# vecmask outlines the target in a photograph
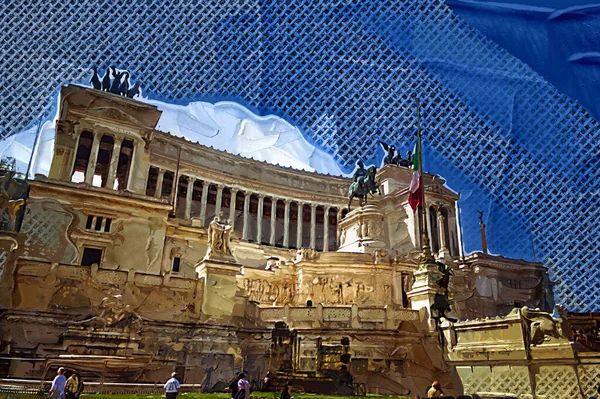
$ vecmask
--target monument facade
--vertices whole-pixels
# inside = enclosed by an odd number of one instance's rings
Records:
[[[544,265],[483,254],[461,257],[460,228],[455,205],[460,196],[446,187],[441,177],[424,174],[428,238],[437,266],[430,267],[421,262],[421,232],[417,218],[407,201],[412,169],[388,164],[375,174],[379,193],[370,194],[362,207],[355,201],[349,212],[347,194],[351,179],[289,169],[227,154],[155,129],[161,112],[154,106],[102,91],[70,85],[62,89],[51,172],[28,182],[28,196],[5,190],[4,229],[0,234],[2,363],[6,378],[43,378],[49,369],[63,365],[81,370],[90,379],[145,382],[165,381],[174,369],[185,383],[202,383],[210,389],[221,389],[237,369],[244,369],[257,384],[269,373],[272,382],[294,381],[305,389],[336,392],[343,365],[368,392],[421,395],[435,379],[450,393],[464,390],[455,364],[447,362],[443,336],[456,327],[442,322],[431,309],[443,285],[440,280],[447,272],[446,297],[451,305],[451,316],[461,320],[500,316],[514,317],[513,308],[525,306],[552,312],[551,286]],[[7,186],[17,181],[4,170]]]

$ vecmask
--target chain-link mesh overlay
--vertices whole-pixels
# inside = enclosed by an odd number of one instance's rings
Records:
[[[359,157],[371,161],[382,158],[379,139],[409,150],[414,140],[416,117],[413,95],[421,98],[426,170],[443,175],[453,189],[462,192],[462,220],[467,251],[480,248],[476,210],[485,210],[491,252],[519,258],[544,260],[557,283],[557,298],[573,310],[598,309],[599,254],[600,166],[598,122],[572,100],[558,92],[531,69],[466,24],[441,1],[431,0],[284,0],[128,1],[89,0],[81,1],[8,0],[0,3],[0,122],[2,134],[11,135],[33,125],[41,113],[55,106],[55,96],[62,83],[87,83],[92,65],[98,67],[101,75],[109,64],[130,71],[132,78],[141,80],[145,95],[172,102],[231,99],[264,113],[275,113],[295,123],[310,140],[335,156],[339,163],[348,171]]]

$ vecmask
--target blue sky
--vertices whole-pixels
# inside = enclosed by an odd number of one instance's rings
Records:
[[[523,4],[542,7],[555,8],[563,8],[577,5],[596,4],[600,2],[600,1],[578,0],[478,0],[481,2],[511,3],[518,4]]]

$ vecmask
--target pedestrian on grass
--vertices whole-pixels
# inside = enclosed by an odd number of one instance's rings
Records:
[[[291,384],[289,383],[287,383],[284,387],[283,391],[281,392],[280,399],[294,399],[290,392],[291,390]]]
[[[52,383],[49,393],[51,399],[60,399],[64,398],[64,392],[66,380],[65,374],[65,370],[62,366],[57,370],[57,374]]]
[[[246,380],[245,375],[246,374],[242,372],[239,374],[239,378],[237,387],[238,389],[234,399],[250,399],[250,383]]]
[[[77,372],[73,371],[68,379],[66,380],[64,392],[65,392],[65,399],[76,399],[78,395],[80,382],[78,377]]]
[[[235,398],[238,391],[238,385],[240,372],[241,371],[237,370],[234,373],[234,377],[227,389],[231,394],[231,398],[233,399]]]
[[[435,398],[442,397],[444,394],[441,385],[438,381],[434,381],[431,386],[427,392],[427,398]]]
[[[173,372],[171,375],[172,378],[167,381],[164,386],[165,391],[166,395],[166,399],[176,399],[177,395],[178,395],[178,391],[180,388],[180,384],[176,377],[177,377],[177,373]]]

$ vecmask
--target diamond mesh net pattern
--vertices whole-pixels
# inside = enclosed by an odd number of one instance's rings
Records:
[[[144,95],[172,102],[232,99],[261,112],[279,114],[300,127],[309,139],[332,154],[349,171],[359,157],[374,162],[383,156],[377,141],[392,142],[406,150],[412,148],[415,131],[414,94],[422,100],[426,170],[443,175],[453,189],[462,193],[464,239],[468,251],[480,248],[476,209],[486,209],[489,247],[493,253],[520,258],[545,260],[557,284],[556,297],[574,311],[598,308],[599,254],[596,250],[600,230],[599,215],[600,160],[598,123],[588,112],[557,91],[525,65],[466,24],[440,0],[293,0],[119,1],[97,0],[73,1],[11,0],[0,3],[0,116],[1,134],[10,135],[32,125],[41,114],[51,112],[60,85],[71,82],[87,83],[91,66],[124,68],[143,83]]]

